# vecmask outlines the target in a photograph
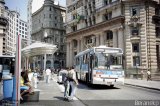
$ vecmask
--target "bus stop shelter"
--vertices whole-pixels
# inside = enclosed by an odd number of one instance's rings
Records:
[[[26,47],[21,50],[22,54],[22,55],[26,57],[26,61],[27,60],[30,58],[28,57],[40,55],[44,55],[44,70],[46,66],[46,54],[54,54],[58,48],[56,47],[58,46],[54,45],[42,42],[36,42],[34,43],[33,43],[30,45]],[[28,64],[28,60],[27,63]],[[28,67],[28,65],[26,66]]]

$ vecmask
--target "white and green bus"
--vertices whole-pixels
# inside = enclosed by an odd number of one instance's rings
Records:
[[[105,85],[114,86],[114,84],[119,83],[124,84],[124,72],[122,64],[122,60],[123,52],[121,48],[115,48],[103,46],[98,46],[100,47],[93,47],[84,51],[83,51],[79,53],[75,56],[75,69],[78,81],[79,80],[81,80],[87,82],[85,83],[94,84],[98,84]]]

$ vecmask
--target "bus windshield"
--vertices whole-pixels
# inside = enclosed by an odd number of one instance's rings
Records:
[[[114,66],[118,65],[116,66],[121,65],[122,65],[122,55],[118,54],[114,54],[102,53],[96,53],[96,55],[98,59],[97,58],[98,62],[98,67],[102,67],[107,68],[108,65],[113,65],[111,66],[115,65]]]

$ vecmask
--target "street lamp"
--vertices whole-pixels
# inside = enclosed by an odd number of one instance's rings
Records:
[[[45,43],[48,36],[47,32],[45,30],[44,35],[44,41]]]

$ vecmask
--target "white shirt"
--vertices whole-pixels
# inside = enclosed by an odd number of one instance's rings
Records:
[[[32,81],[33,73],[34,72],[30,72],[29,74],[28,72],[28,77],[29,81]]]
[[[150,75],[151,74],[150,71],[147,71],[147,74]]]
[[[50,75],[51,71],[52,70],[48,69],[46,71],[46,75]]]
[[[76,74],[74,70],[75,69],[71,69],[68,74],[69,74],[70,79],[71,78],[76,79]]]

